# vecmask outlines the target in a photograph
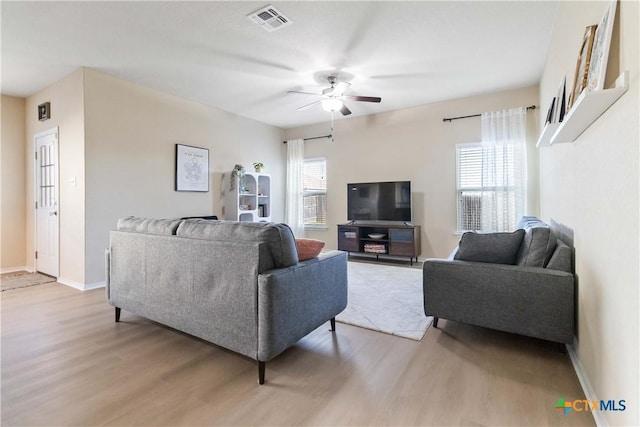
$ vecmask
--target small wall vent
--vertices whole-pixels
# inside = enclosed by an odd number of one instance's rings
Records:
[[[266,7],[250,14],[248,18],[259,25],[268,32],[272,32],[291,24],[293,22],[288,18],[286,17],[272,5]]]

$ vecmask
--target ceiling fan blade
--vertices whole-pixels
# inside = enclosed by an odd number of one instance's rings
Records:
[[[322,102],[322,99],[320,99],[308,104],[307,104],[303,106],[297,108],[298,111],[301,111],[306,109],[312,106],[321,102]]]
[[[358,101],[381,103],[381,98],[379,97],[359,96],[344,96],[345,99],[353,100],[354,101]]]
[[[344,116],[352,114],[351,113],[351,112],[345,104],[343,103],[342,107],[341,107],[340,111]]]
[[[292,94],[302,94],[307,95],[322,96],[322,94],[315,93],[302,91],[289,90],[291,91],[287,91],[287,93]]]

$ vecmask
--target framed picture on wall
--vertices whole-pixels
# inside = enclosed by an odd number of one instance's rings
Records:
[[[581,47],[577,61],[574,77],[574,85],[571,92],[569,109],[574,104],[578,97],[586,87],[589,70],[589,66],[595,37],[596,25],[586,27]]]
[[[605,13],[600,22],[595,33],[588,73],[587,89],[591,91],[604,89],[604,83],[614,23],[616,11],[617,0],[610,2]]]
[[[209,192],[209,150],[201,148],[178,144],[176,144],[175,191]]]

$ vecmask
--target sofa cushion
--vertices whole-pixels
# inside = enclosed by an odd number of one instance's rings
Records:
[[[556,247],[546,267],[546,268],[555,270],[559,270],[564,271],[569,273],[573,273],[572,268],[572,253],[571,248],[558,239],[557,242]]]
[[[325,245],[325,242],[315,239],[299,238],[295,239],[298,255],[298,260],[302,261],[314,258],[318,256]]]
[[[273,261],[273,266],[277,268],[287,267],[297,264],[298,258],[294,235],[288,225],[275,223],[261,222],[212,221],[194,219],[182,221],[177,231],[177,236],[211,240],[245,242],[266,242]]]
[[[529,216],[522,218],[518,224],[518,229],[523,229],[525,233],[517,258],[517,265],[525,267],[544,267],[551,257],[556,245],[556,237],[548,224],[535,217]]]
[[[117,223],[117,230],[120,231],[134,232],[147,234],[166,235],[175,235],[178,227],[182,221],[178,219],[160,219],[142,218],[132,216],[119,219]]]
[[[513,232],[483,233],[468,232],[464,233],[460,241],[458,250],[454,257],[455,260],[514,265],[525,231],[520,229]]]

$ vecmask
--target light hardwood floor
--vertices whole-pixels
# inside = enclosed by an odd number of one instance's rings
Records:
[[[476,426],[523,425],[594,426],[591,414],[572,412],[564,416],[554,408],[559,396],[567,400],[585,399],[569,359],[551,343],[442,320],[439,329],[430,328],[420,343],[339,323],[333,335],[327,323],[267,364],[266,385],[258,386],[256,362],[124,311],[121,323],[114,323],[114,308],[107,304],[103,290],[83,292],[54,283],[1,293],[2,344],[1,421],[2,426],[45,425],[99,426],[212,425],[459,425]]]

